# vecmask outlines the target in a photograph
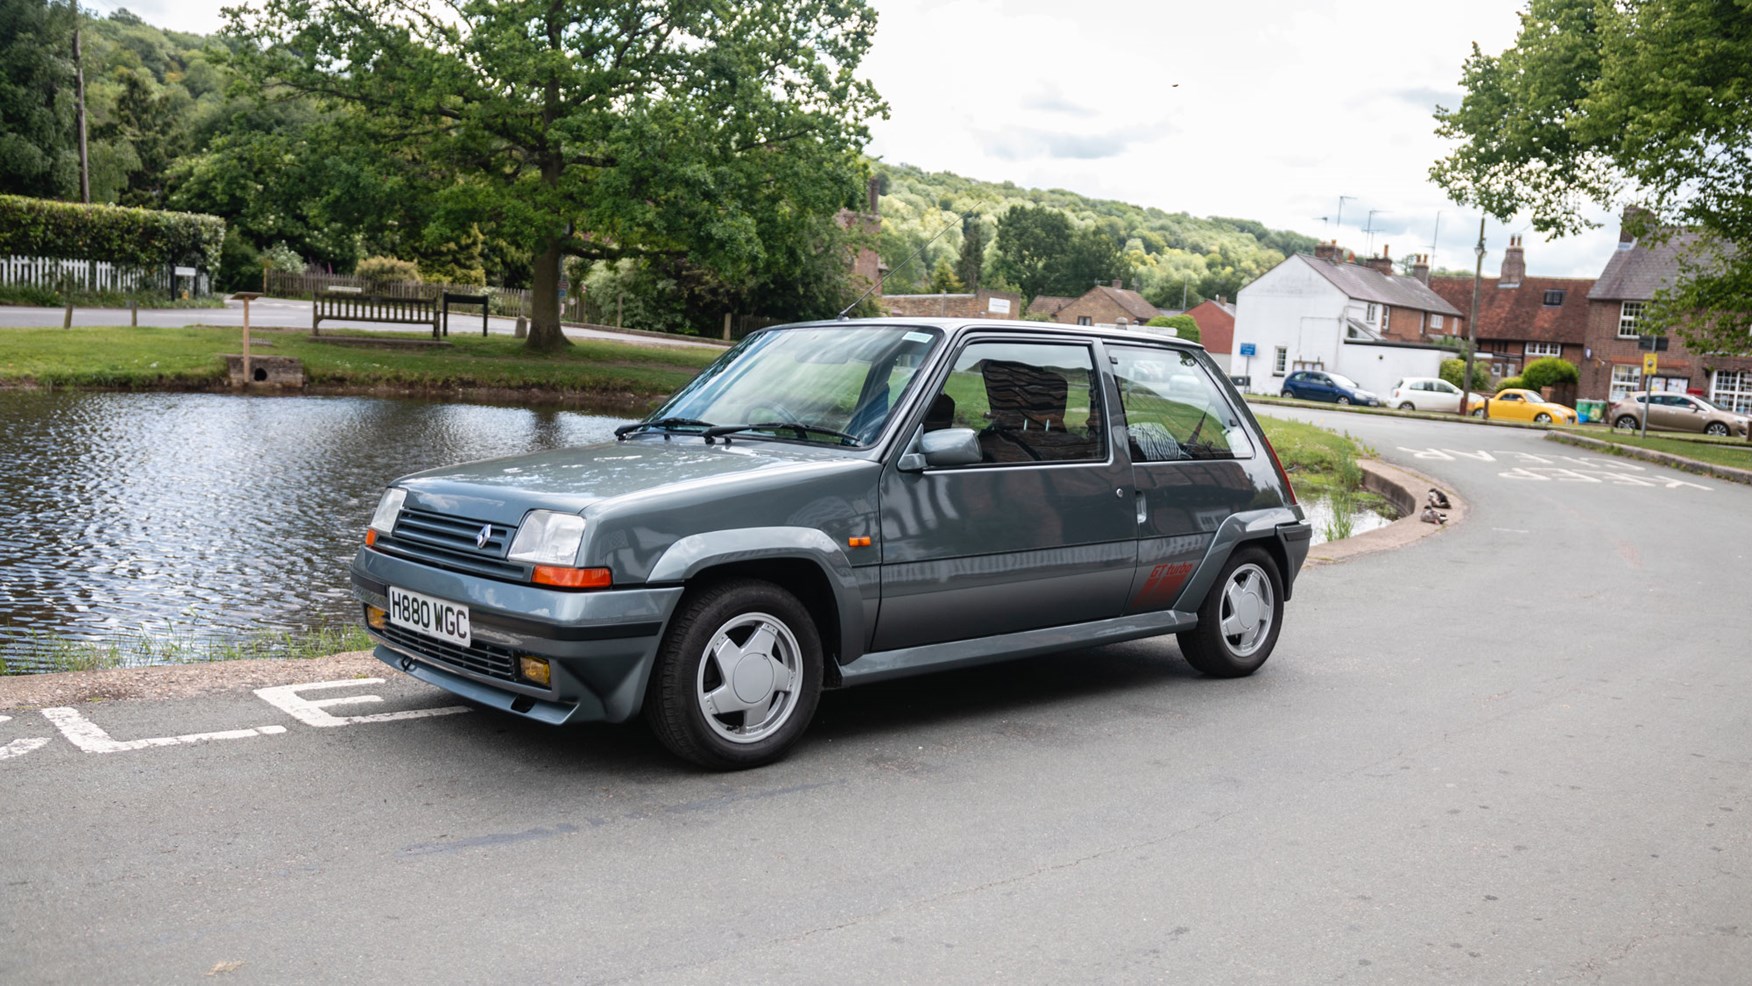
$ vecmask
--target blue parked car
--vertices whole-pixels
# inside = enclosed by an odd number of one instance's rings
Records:
[[[1296,399],[1375,407],[1383,406],[1380,398],[1372,392],[1363,389],[1354,381],[1340,374],[1321,371],[1295,371],[1288,376],[1282,386],[1282,396]]]

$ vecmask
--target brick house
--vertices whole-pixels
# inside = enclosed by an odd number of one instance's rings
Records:
[[[1054,318],[1060,310],[1078,300],[1076,297],[1063,296],[1040,295],[1035,297],[1028,307],[1027,312],[1028,317]]]
[[[884,295],[878,300],[889,314],[902,316],[1010,319],[1020,318],[1021,300],[1017,293],[982,289],[973,293],[897,295]]]
[[[1051,317],[1056,322],[1067,324],[1127,327],[1140,326],[1161,315],[1161,311],[1144,299],[1141,294],[1123,287],[1118,279],[1110,285],[1099,285],[1054,312]]]
[[[1235,306],[1227,303],[1221,298],[1200,303],[1183,313],[1192,318],[1199,328],[1201,344],[1213,355],[1231,354],[1235,320]]]
[[[1580,368],[1584,360],[1585,337],[1590,309],[1588,297],[1594,278],[1527,277],[1524,249],[1517,235],[1504,252],[1498,276],[1481,279],[1476,330],[1479,358],[1487,361],[1494,381],[1519,374],[1528,362],[1542,357],[1559,357]],[[1470,310],[1473,288],[1472,277],[1437,277],[1429,280],[1431,289],[1463,313]]]
[[[1657,372],[1651,380],[1643,380],[1643,357],[1649,354],[1638,345],[1649,328],[1643,318],[1646,307],[1658,291],[1672,284],[1678,275],[1680,256],[1696,244],[1696,237],[1682,232],[1661,243],[1645,243],[1621,225],[1619,245],[1590,290],[1584,350],[1586,357],[1580,367],[1580,393],[1582,397],[1612,401],[1638,390],[1679,391],[1700,395],[1719,405],[1743,413],[1752,413],[1752,352],[1728,355],[1692,352],[1677,335],[1655,334]]]

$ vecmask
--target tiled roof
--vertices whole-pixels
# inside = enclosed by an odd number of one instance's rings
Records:
[[[1697,235],[1680,232],[1664,242],[1651,244],[1641,240],[1631,242],[1628,249],[1621,249],[1613,254],[1588,295],[1590,299],[1611,301],[1652,299],[1658,290],[1673,283],[1678,272],[1678,257],[1697,243]]]
[[[1478,339],[1531,341],[1582,344],[1584,340],[1590,291],[1596,282],[1585,278],[1523,277],[1518,286],[1502,287],[1500,278],[1481,278],[1476,330]],[[1473,284],[1472,277],[1431,277],[1430,288],[1462,313],[1470,311]],[[1544,305],[1545,297],[1548,291],[1563,291],[1562,304],[1553,306]]]
[[[1414,277],[1388,275],[1356,264],[1327,262],[1308,255],[1298,254],[1294,257],[1313,268],[1351,298],[1401,308],[1458,316],[1463,313]]]
[[[1028,308],[1028,314],[1051,316],[1078,299],[1073,297],[1040,295],[1035,298]]]
[[[1160,311],[1143,298],[1141,294],[1132,290],[1101,285],[1091,290],[1103,293],[1140,323],[1159,316]]]

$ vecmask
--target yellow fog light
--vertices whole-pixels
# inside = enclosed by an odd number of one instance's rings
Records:
[[[520,673],[524,679],[544,687],[550,686],[550,666],[547,659],[529,656],[520,656]]]
[[[369,628],[377,630],[384,630],[387,626],[387,612],[383,609],[373,606],[365,605],[366,618]]]

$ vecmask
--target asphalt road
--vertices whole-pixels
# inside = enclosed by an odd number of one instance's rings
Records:
[[[228,300],[224,308],[143,309],[138,312],[138,324],[145,327],[179,327],[193,325],[242,326],[243,303]],[[251,327],[310,329],[312,302],[289,299],[261,298],[250,303]],[[0,306],[0,328],[54,326],[64,325],[65,309]],[[715,344],[693,340],[573,327],[565,329],[566,336],[579,339],[606,339],[637,344],[685,346],[711,346]],[[74,326],[125,326],[131,323],[129,309],[79,308],[74,311]],[[401,331],[430,335],[430,327],[410,324],[354,322],[324,319],[322,328],[360,328],[378,331]],[[453,310],[450,321],[450,333],[470,335],[480,333],[481,323],[478,313],[471,316]],[[488,320],[489,333],[496,335],[514,335],[515,318],[493,317]]]
[[[1752,662],[1752,610],[1746,598],[1752,489],[1582,453],[1521,430],[1273,409],[1341,428],[1471,500],[1470,520],[1410,546],[1304,572],[1274,658],[1250,680],[1196,678],[1166,638],[830,694],[802,747],[781,765],[737,775],[698,774],[670,759],[637,727],[558,732],[476,711],[378,722],[351,718],[453,704],[403,678],[227,699],[92,704],[68,713],[20,712],[0,730],[0,982],[723,982],[1744,983],[1752,966]]]

